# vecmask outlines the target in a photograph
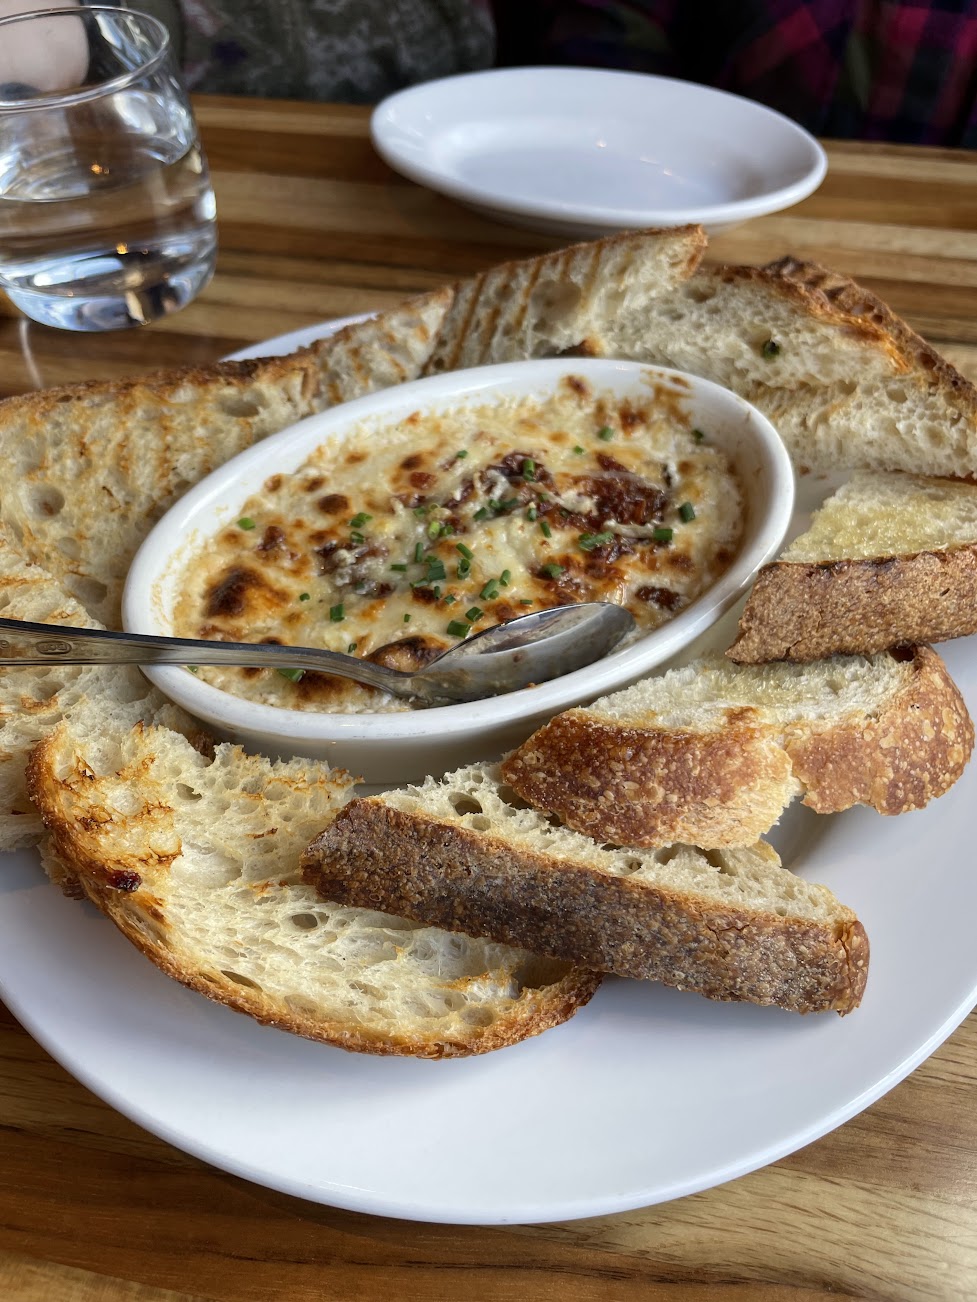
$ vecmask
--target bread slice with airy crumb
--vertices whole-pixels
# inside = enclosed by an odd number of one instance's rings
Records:
[[[971,754],[975,733],[967,709],[941,658],[928,648],[920,647],[900,655],[837,657],[807,665],[736,666],[717,653],[554,717],[502,762],[502,778],[523,799],[597,841],[647,847],[679,840],[706,847],[749,846],[773,826],[796,794],[819,813],[837,812],[862,802],[889,816],[921,807],[947,790],[960,776]]]
[[[32,846],[44,835],[39,814],[28,798],[25,783],[25,768],[31,748],[68,714],[75,716],[79,728],[107,726],[127,729],[139,721],[161,721],[189,735],[199,734],[200,726],[167,700],[134,666],[70,666],[53,663],[47,666],[0,667],[0,852]],[[2,618],[86,627],[100,627],[43,567],[26,561],[0,524],[0,612]],[[61,882],[69,891],[74,887],[69,877]]]
[[[655,980],[714,998],[775,1005],[794,1011],[852,1011],[861,999],[867,975],[868,943],[862,924],[825,887],[811,884],[784,869],[772,848],[761,842],[751,848],[703,851],[683,844],[644,850],[603,846],[525,806],[505,787],[496,766],[471,766],[437,780],[349,803],[314,841],[303,858],[304,876],[323,897],[362,907],[387,909],[429,923],[518,945],[623,976]]]
[[[325,902],[299,878],[299,856],[309,840],[349,797],[352,778],[308,761],[274,762],[222,744],[211,759],[200,755],[180,734],[158,727],[77,731],[68,720],[37,746],[29,764],[29,786],[51,835],[42,852],[47,864],[68,865],[89,897],[161,970],[189,987],[267,1024],[353,1051],[438,1058],[479,1053],[509,1045],[564,1021],[590,998],[601,979],[591,971],[512,947],[453,934],[384,913]]]
[[[860,472],[826,501],[813,518],[810,528],[787,547],[779,560],[761,569],[740,619],[738,636],[727,653],[737,662],[756,663],[781,659],[808,661],[838,653],[873,653],[902,643],[937,642],[977,632],[977,485],[951,480],[908,475]]]
[[[778,429],[797,468],[833,472],[840,468],[890,470],[941,476],[977,476],[977,390],[874,295],[847,278],[812,263],[787,258],[766,267],[707,266],[676,287],[672,294],[649,300],[640,319],[610,319],[594,347],[601,353],[677,367],[722,384],[756,405]]]
[[[706,236],[698,225],[623,233],[561,249],[531,259],[495,265],[475,278],[456,285],[452,302],[424,368],[425,375],[489,364],[591,351],[591,340],[605,336],[617,322],[639,323],[652,300],[665,300],[695,271],[706,246]]]

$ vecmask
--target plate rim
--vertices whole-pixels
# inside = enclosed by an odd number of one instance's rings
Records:
[[[546,1203],[519,1203],[509,1198],[504,1207],[448,1204],[430,1199],[415,1202],[345,1185],[331,1188],[313,1185],[215,1147],[160,1120],[128,1097],[124,1084],[103,1079],[98,1070],[66,1047],[44,1022],[45,1007],[21,999],[6,980],[0,954],[0,995],[18,1020],[47,1053],[85,1087],[125,1117],[176,1148],[238,1178],[311,1202],[357,1212],[431,1224],[480,1225],[538,1224],[625,1212],[657,1205],[717,1187],[774,1163],[828,1134],[861,1113],[906,1078],[957,1029],[977,1003],[977,963],[963,993],[919,1042],[901,1054],[866,1086],[807,1125],[790,1127],[779,1142],[755,1145],[742,1159],[713,1165],[667,1187],[633,1184],[619,1194],[584,1195]],[[83,907],[73,901],[65,901],[44,878],[36,849],[11,852],[6,858],[27,862],[51,906]],[[242,1020],[254,1033],[288,1035],[249,1023],[247,1018],[190,991],[215,1016]],[[131,947],[121,933],[110,927],[106,937],[127,955]],[[152,967],[147,975],[170,990],[175,983]],[[270,352],[286,335],[253,346]],[[492,1063],[496,1054],[461,1061]],[[327,336],[333,321],[312,328]],[[553,1035],[574,1028],[575,1018],[564,1028],[554,1028]],[[328,1046],[312,1046],[325,1052],[344,1053]],[[511,1051],[534,1045],[533,1039]]]
[[[716,227],[782,210],[801,201],[817,189],[828,171],[827,153],[814,136],[787,116],[758,102],[719,88],[654,74],[612,69],[533,66],[518,68],[495,68],[427,81],[389,95],[373,109],[370,119],[370,136],[375,149],[390,167],[412,180],[456,200],[515,217],[524,216],[612,230],[665,227],[693,224]],[[590,81],[613,79],[619,84],[652,83],[657,87],[678,84],[694,95],[739,103],[791,136],[810,156],[808,169],[801,178],[777,189],[722,203],[695,205],[679,209],[607,207],[556,200],[519,200],[456,178],[436,166],[417,161],[396,146],[389,118],[392,110],[437,94],[439,88],[464,82],[473,84],[515,75],[523,79],[530,75],[576,76]]]

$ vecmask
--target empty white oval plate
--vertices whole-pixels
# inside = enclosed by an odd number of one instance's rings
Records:
[[[753,101],[693,83],[638,73],[572,68],[513,68],[459,76],[428,82],[386,98],[374,111],[371,123],[373,143],[384,160],[404,175],[502,221],[587,239],[617,230],[700,223],[713,233],[736,223],[796,204],[819,186],[828,166],[818,141],[791,120]]]

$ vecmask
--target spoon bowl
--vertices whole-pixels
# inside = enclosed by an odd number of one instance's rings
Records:
[[[317,648],[224,642],[136,634],[0,619],[0,666],[63,664],[217,665],[258,666],[317,671],[353,679],[400,697],[432,703],[473,701],[514,691],[583,667],[606,655],[634,626],[633,615],[613,603],[583,603],[537,611],[486,629],[444,652],[416,673],[402,672],[353,656]]]

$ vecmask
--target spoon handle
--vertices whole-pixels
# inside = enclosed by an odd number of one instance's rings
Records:
[[[404,696],[412,691],[411,676],[347,655],[323,649],[162,637],[0,619],[0,666],[42,665],[56,663],[78,665],[106,664],[255,666],[312,670],[331,673]]]

